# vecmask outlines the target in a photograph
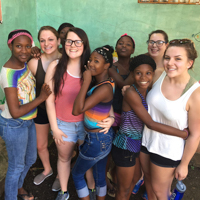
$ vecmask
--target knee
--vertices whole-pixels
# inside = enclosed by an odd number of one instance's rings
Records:
[[[42,151],[47,150],[48,143],[37,143],[37,148],[38,152],[44,152]]]
[[[161,198],[162,196],[162,199],[165,195],[165,193],[167,197],[167,192],[164,191],[166,190],[164,190],[158,185],[152,184],[152,187],[153,191],[155,194],[157,198]]]
[[[123,199],[127,199],[129,195],[130,186],[129,188],[123,188],[125,187],[121,188],[123,187],[117,187],[117,195]]]

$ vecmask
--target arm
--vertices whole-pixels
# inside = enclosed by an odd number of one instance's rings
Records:
[[[23,105],[19,105],[19,102],[17,92],[17,88],[13,87],[4,88],[6,98],[9,110],[10,113],[13,118],[18,118],[26,114],[35,108],[44,101],[46,100],[51,93],[51,90],[50,90],[48,85],[46,84],[45,83],[42,87],[42,89],[40,95],[34,100],[28,103]]]
[[[101,127],[102,128],[104,128],[98,132],[104,132],[106,134],[109,130],[113,124],[115,120],[115,117],[113,108],[111,105],[111,111],[110,109],[109,117],[108,117],[105,119],[101,121],[99,121],[97,125]]]
[[[190,161],[194,155],[197,149],[200,139],[200,108],[199,104],[200,100],[200,88],[196,89],[198,90],[195,90],[188,101],[188,125],[190,133],[190,134],[186,142],[181,162],[178,167],[177,167],[175,172],[175,176],[178,180],[182,180],[185,179],[188,173],[188,166]]]
[[[34,76],[36,75],[37,68],[38,62],[38,60],[34,58],[32,58],[28,63],[28,67]]]
[[[112,77],[118,87],[121,88],[126,85],[130,85],[134,82],[133,78],[129,73],[129,75],[124,81],[123,79],[120,75],[119,72],[118,74],[114,67],[111,68],[109,68],[109,76]]]
[[[55,106],[55,102],[54,87],[53,81],[52,79],[55,72],[55,68],[57,64],[57,61],[54,61],[48,66],[45,78],[45,83],[48,83],[50,88],[52,91],[51,95],[49,97],[46,101],[46,106],[48,117],[50,123],[51,129],[53,132],[53,138],[54,138],[56,143],[60,145],[62,142],[64,145],[64,142],[62,138],[62,136],[67,137],[58,127],[57,122]]]
[[[183,138],[183,139],[187,137],[187,132],[185,131],[180,130],[176,128],[153,121],[151,117],[143,105],[140,97],[133,87],[130,87],[126,92],[124,96],[124,99],[125,103],[123,101],[123,107],[126,102],[127,103],[135,113],[144,123],[148,128],[164,134],[175,136]],[[123,108],[124,110],[124,107]]]
[[[90,70],[86,70],[83,74],[83,78],[84,80],[81,88],[78,95],[77,96],[74,103],[72,114],[75,115],[75,116],[85,112],[86,111],[92,108],[96,105],[101,102],[105,102],[109,101],[113,98],[113,94],[111,92],[111,86],[107,84],[101,86],[94,91],[92,95],[87,98],[86,97],[87,92],[92,78]]]

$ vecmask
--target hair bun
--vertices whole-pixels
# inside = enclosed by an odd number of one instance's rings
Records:
[[[101,48],[108,49],[109,52],[112,53],[114,52],[114,48],[113,47],[109,45],[106,45]]]

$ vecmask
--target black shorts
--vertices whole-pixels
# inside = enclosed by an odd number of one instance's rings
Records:
[[[37,116],[34,120],[35,123],[38,124],[49,124],[49,122],[47,114],[46,109],[42,109],[42,108],[38,106],[37,109]]]
[[[161,167],[171,168],[175,168],[180,164],[181,160],[176,161],[160,156],[160,155],[149,152],[146,147],[142,146],[141,147],[141,152],[146,153],[144,154],[149,154],[150,156],[150,161],[154,164]]]
[[[116,166],[123,167],[130,167],[134,166],[136,162],[136,159],[139,155],[139,151],[138,153],[130,152],[129,150],[125,150],[117,147],[114,145],[112,145],[112,147],[111,154],[114,162]]]

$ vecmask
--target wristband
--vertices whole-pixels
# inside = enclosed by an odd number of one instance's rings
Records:
[[[184,130],[187,134],[186,138],[183,139],[185,140],[189,137],[189,133],[187,128],[183,129],[183,132]]]

